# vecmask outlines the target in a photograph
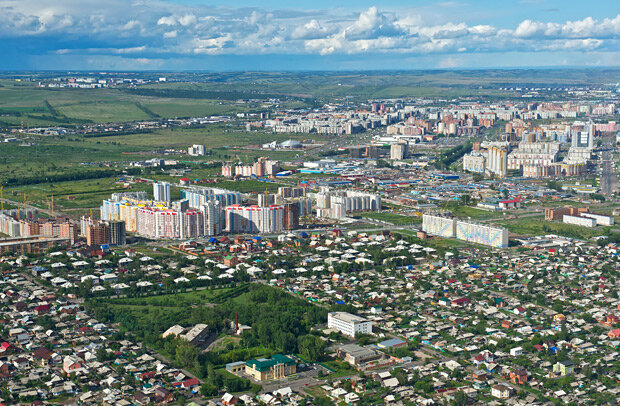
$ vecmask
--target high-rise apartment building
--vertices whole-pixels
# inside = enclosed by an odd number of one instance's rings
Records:
[[[158,202],[167,202],[167,203],[171,202],[171,187],[170,183],[166,182],[157,182],[153,184],[154,200]]]

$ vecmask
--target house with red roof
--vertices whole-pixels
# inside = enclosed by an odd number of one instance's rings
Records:
[[[613,326],[619,323],[620,320],[619,320],[618,316],[611,314],[610,314],[605,317],[605,318],[601,323],[609,326]]]
[[[3,342],[0,346],[0,353],[9,353],[12,348],[11,344],[7,342]]]
[[[191,378],[186,380],[181,383],[181,387],[185,388],[186,389],[190,389],[196,387],[198,387],[200,384],[199,380],[196,378]]]
[[[616,339],[620,338],[620,327],[619,329],[615,329],[608,332],[608,337],[612,339]]]
[[[50,307],[48,304],[43,304],[45,305],[40,305],[35,307],[34,310],[38,315],[49,313],[51,308]]]
[[[462,298],[452,300],[451,302],[452,306],[463,307],[468,305],[472,302],[471,301],[470,299],[466,297],[462,297]]]

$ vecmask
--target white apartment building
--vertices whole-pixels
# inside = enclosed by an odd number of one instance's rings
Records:
[[[473,153],[463,156],[463,170],[476,173],[484,173],[486,169],[486,160],[487,160],[485,155],[481,153]]]
[[[337,330],[344,335],[353,338],[357,335],[366,334],[372,334],[372,321],[366,319],[359,316],[344,312],[332,312],[328,314],[328,328]]]
[[[153,184],[154,200],[160,202],[171,202],[171,185],[167,182],[157,182]]]
[[[206,154],[206,150],[204,145],[200,145],[196,144],[188,148],[188,155],[193,156],[203,156]]]

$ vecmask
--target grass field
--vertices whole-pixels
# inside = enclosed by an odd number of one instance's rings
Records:
[[[477,220],[487,219],[494,218],[500,218],[505,216],[502,212],[493,212],[475,208],[475,207],[466,206],[458,205],[448,205],[447,210],[449,210],[457,217],[464,219],[469,218]]]
[[[126,122],[140,120],[147,120],[153,117],[146,113],[137,106],[136,103],[129,101],[115,101],[99,101],[83,102],[74,104],[54,105],[54,107],[60,114],[74,119],[85,120],[96,123],[121,122]]]
[[[263,192],[273,193],[277,192],[279,187],[287,186],[287,184],[267,182],[263,182],[255,180],[248,180],[246,181],[222,181],[209,185],[209,186],[226,189],[243,193],[249,193],[253,192],[258,193],[265,193]]]
[[[542,216],[535,218],[519,219],[499,221],[495,222],[496,225],[500,225],[505,227],[512,233],[523,235],[538,235],[555,234],[571,238],[584,239],[588,239],[597,236],[603,235],[608,228],[604,228],[600,227],[594,228],[581,227],[576,225],[545,221]]]
[[[24,200],[24,192],[26,195],[26,201],[30,204],[47,209],[49,199],[54,195],[54,205],[55,209],[69,213],[73,210],[78,209],[84,209],[79,213],[88,212],[89,207],[95,209],[95,215],[98,215],[98,209],[103,199],[109,198],[112,193],[128,191],[146,191],[151,193],[153,187],[149,184],[134,184],[128,189],[115,181],[119,178],[110,178],[94,179],[53,183],[46,183],[8,188],[5,188],[4,193],[5,198],[21,202]]]
[[[416,224],[421,223],[422,220],[420,216],[407,216],[389,212],[368,212],[360,214],[362,217],[386,222],[395,225],[403,225]]]
[[[248,103],[241,105],[234,102],[221,102],[216,100],[172,98],[142,96],[128,93],[120,89],[69,89],[39,88],[30,83],[2,80],[0,90],[0,122],[16,126],[23,125],[30,126],[68,125],[85,122],[99,123],[116,122],[124,122],[157,118],[192,117],[247,112],[260,107],[260,103]]]
[[[233,288],[219,288],[199,290],[181,293],[135,298],[109,299],[109,303],[115,305],[145,307],[183,307],[188,308],[195,305],[203,305],[207,303],[218,304],[223,303],[230,298],[244,293],[247,288],[246,284]]]
[[[446,250],[463,247],[488,248],[488,247],[450,238],[432,237],[424,241],[424,245],[439,249],[446,249]],[[410,230],[395,230],[394,233],[400,234],[408,236],[416,237],[416,231]]]
[[[162,117],[200,117],[214,115],[221,115],[240,112],[251,110],[245,106],[237,106],[211,100],[195,100],[173,99],[157,99],[157,101],[145,101],[142,104],[154,113]]]

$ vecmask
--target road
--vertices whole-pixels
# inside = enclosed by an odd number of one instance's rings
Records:
[[[609,196],[616,191],[618,177],[613,162],[613,139],[609,137],[605,137],[603,143],[603,149],[600,153],[600,160],[599,167],[601,172],[600,177],[600,181],[601,193],[606,196]]]

